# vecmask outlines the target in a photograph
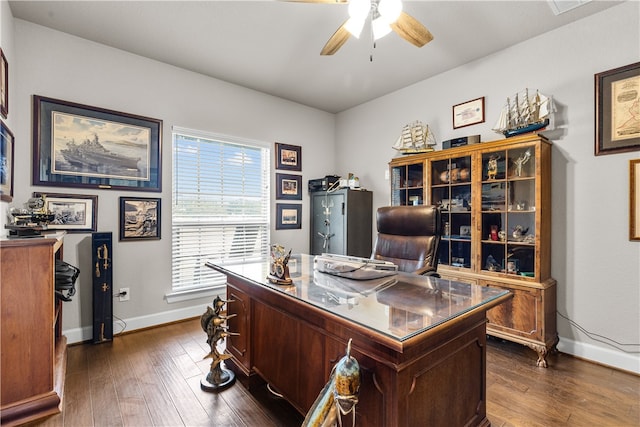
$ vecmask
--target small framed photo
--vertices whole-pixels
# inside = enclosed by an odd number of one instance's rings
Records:
[[[630,228],[629,239],[632,241],[640,241],[640,159],[630,160]]]
[[[606,71],[595,75],[595,156],[640,150],[640,122],[638,118],[638,106],[640,102],[640,62]]]
[[[161,240],[161,198],[120,197],[120,230],[119,241],[136,240]]]
[[[5,124],[5,123],[0,120],[0,198],[2,201],[11,202],[13,198],[14,166],[14,135]]]
[[[276,199],[281,200],[302,200],[302,178],[300,175],[282,174],[276,173]]]
[[[8,63],[4,53],[0,47],[0,115],[6,119],[8,115],[8,104],[9,100],[8,93]]]
[[[502,265],[502,271],[508,274],[518,274],[519,272],[519,260],[517,259],[506,259],[508,260],[503,260]]]
[[[97,231],[98,195],[86,195],[64,194],[34,192],[33,197],[45,199],[44,209],[54,214],[54,220],[48,224],[48,229],[57,230],[64,230],[70,233],[87,233]]]
[[[287,204],[278,203],[276,206],[276,230],[283,229],[301,229],[301,221],[302,205],[298,204]]]
[[[277,143],[275,144],[276,150],[276,169],[285,170],[298,171],[302,171],[301,164],[301,147],[299,146]]]
[[[455,129],[485,122],[484,103],[485,98],[481,97],[476,99],[459,104],[453,106],[453,128]]]

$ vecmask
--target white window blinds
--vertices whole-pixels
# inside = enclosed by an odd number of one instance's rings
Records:
[[[239,263],[261,262],[267,257],[269,236],[269,148],[259,143],[173,127],[173,196],[172,219],[172,282],[173,292],[178,292],[209,288],[223,285],[226,277],[204,265],[208,261],[224,265]]]

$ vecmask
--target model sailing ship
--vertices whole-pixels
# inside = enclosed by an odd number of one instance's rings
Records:
[[[426,125],[420,121],[415,121],[403,127],[401,135],[397,140],[393,147],[395,149],[399,151],[403,154],[413,154],[434,151],[434,147],[436,144],[435,138],[428,125]]]
[[[534,96],[530,96],[527,88],[521,93],[517,93],[512,99],[508,98],[497,122],[492,129],[508,138],[526,133],[533,132],[546,128],[549,124],[550,117],[555,110],[553,106],[552,98],[544,95],[537,91]]]

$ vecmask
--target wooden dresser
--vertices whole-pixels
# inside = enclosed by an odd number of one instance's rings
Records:
[[[54,292],[55,268],[55,258],[62,258],[63,232],[43,238],[9,239],[0,239],[0,316],[1,374],[0,397],[1,422],[3,426],[18,425],[60,412],[66,366],[66,337],[61,335],[61,303],[57,302]]]

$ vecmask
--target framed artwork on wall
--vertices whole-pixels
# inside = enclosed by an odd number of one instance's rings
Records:
[[[453,122],[453,128],[455,129],[476,124],[482,123],[485,121],[484,106],[484,97],[483,97],[452,106]]]
[[[299,146],[277,143],[275,144],[276,150],[276,169],[284,170],[297,171],[301,171],[301,147]]]
[[[8,105],[9,101],[8,90],[8,63],[6,58],[2,49],[0,47],[0,115],[6,119],[8,115]]]
[[[120,230],[119,241],[136,240],[161,240],[161,198],[124,197],[120,197]]]
[[[276,206],[276,229],[301,229],[301,217],[302,205],[298,204],[287,204],[277,203]]]
[[[601,155],[640,150],[640,62],[595,74],[595,155]]]
[[[40,185],[66,187],[77,187],[155,192],[161,192],[161,158],[162,120],[155,119],[34,95],[33,100],[33,185]]]
[[[5,123],[0,120],[0,198],[2,201],[11,202],[13,198],[14,166],[14,135],[5,124]]]
[[[283,174],[276,173],[276,199],[281,200],[302,200],[302,176],[299,175]]]
[[[54,214],[54,220],[48,224],[48,229],[57,230],[64,230],[70,233],[85,233],[97,231],[98,195],[84,195],[62,194],[34,192],[32,197],[43,197],[45,202],[44,209]]]
[[[629,209],[630,226],[629,239],[632,241],[640,241],[640,159],[634,159],[629,161],[630,169],[630,211]]]

